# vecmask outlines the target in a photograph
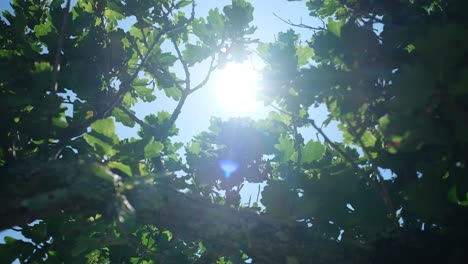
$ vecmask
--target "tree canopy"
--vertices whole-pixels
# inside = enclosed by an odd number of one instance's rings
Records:
[[[18,229],[24,238],[6,237],[0,247],[2,264],[17,260],[21,263],[346,263],[466,263],[468,204],[468,33],[467,0],[310,0],[303,2],[311,15],[323,22],[318,27],[286,20],[293,29],[278,33],[274,43],[252,38],[256,29],[253,5],[243,0],[234,0],[222,9],[211,9],[206,17],[196,16],[196,0],[79,0],[72,4],[70,0],[13,0],[13,12],[2,11],[0,24],[0,230]],[[210,128],[183,145],[173,139],[179,132],[175,123],[186,101],[207,83],[213,71],[232,61],[244,61],[254,49],[264,62],[262,100],[275,109],[264,119],[235,118],[228,120],[212,118]],[[156,112],[140,119],[133,109],[139,102],[157,102],[156,89],[177,102],[176,109]],[[239,192],[248,183],[262,183],[261,198],[243,205]],[[140,129],[134,138],[118,138],[115,123]],[[317,123],[309,110],[322,105],[328,108],[328,119],[322,124]],[[332,122],[336,123],[343,135],[343,142],[335,142],[323,130]],[[200,83],[194,82],[193,73],[200,62],[208,67]],[[234,162],[237,170],[225,174],[219,165],[225,161]],[[295,31],[296,27],[309,30],[305,43]],[[307,141],[301,132],[306,127],[315,137]],[[133,21],[128,29],[122,28],[122,21]]]

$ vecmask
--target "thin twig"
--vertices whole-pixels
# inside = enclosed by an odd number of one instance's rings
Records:
[[[294,23],[290,20],[286,20],[282,18],[275,13],[273,13],[274,16],[279,19],[283,22],[291,26],[296,27],[308,29],[317,31],[319,30],[323,30],[326,28],[322,27],[313,27],[302,23],[302,22],[298,24]]]
[[[362,171],[360,167],[355,163],[353,159],[346,154],[342,149],[325,134],[321,128],[316,125],[314,120],[312,119],[308,119],[309,122],[312,126],[324,139],[327,144],[328,144],[344,158],[348,163],[350,163],[355,170],[361,173]]]
[[[182,110],[183,105],[184,105],[186,100],[189,95],[201,88],[207,83],[211,74],[211,73],[215,68],[213,65],[214,61],[214,57],[213,55],[212,59],[208,73],[206,75],[204,80],[195,87],[192,89],[186,89],[182,92],[182,96],[172,114],[170,119],[166,125],[165,129],[163,129],[163,132],[159,138],[159,140],[162,140],[166,138],[168,132],[173,125],[174,125]]]
[[[126,107],[122,106],[118,106],[119,110],[120,109],[136,123],[141,126],[141,127],[145,129],[153,130],[156,129],[152,126],[146,123],[140,119],[129,110]]]
[[[210,64],[210,66],[206,75],[202,82],[201,82],[193,88],[189,90],[189,94],[190,94],[198,90],[204,86],[208,81],[210,77],[212,72],[217,68],[214,64],[215,59],[215,55],[214,57],[213,55]]]
[[[174,48],[175,49],[179,60],[183,67],[185,75],[185,88],[186,90],[190,90],[191,77],[187,62],[185,61],[179,48],[175,40],[173,38],[172,41]]]

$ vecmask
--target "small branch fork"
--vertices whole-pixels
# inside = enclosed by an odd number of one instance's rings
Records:
[[[146,123],[142,120],[135,116],[133,113],[123,106],[118,107],[125,113],[135,122],[145,129],[155,132],[154,138],[158,140],[164,140],[167,136],[169,130],[175,123],[182,110],[184,104],[189,95],[203,87],[208,81],[213,71],[216,67],[214,64],[215,58],[216,57],[212,56],[209,69],[203,80],[197,85],[193,88],[190,88],[190,82],[186,88],[181,90],[182,92],[182,96],[173,112],[169,121],[164,128],[160,129],[150,125]]]
[[[182,88],[178,81],[174,79],[174,83],[178,89],[182,92],[182,96],[179,100],[177,105],[173,112],[169,121],[164,129],[158,129],[150,125],[139,119],[125,107],[121,106],[119,108],[123,110],[131,119],[144,128],[155,132],[154,137],[159,140],[164,140],[167,136],[168,131],[175,123],[182,110],[184,104],[189,95],[206,85],[212,73],[217,66],[214,66],[215,56],[211,57],[210,65],[207,73],[204,78],[199,84],[192,88],[191,85],[191,75],[188,63],[186,62],[178,45],[173,38],[171,41],[176,52],[178,60],[181,64],[185,75],[185,79],[181,82],[185,83],[185,88]],[[194,15],[194,11],[193,9],[194,5],[192,5],[192,15]],[[158,132],[162,132],[162,134],[155,134]],[[164,68],[160,70],[165,71]]]

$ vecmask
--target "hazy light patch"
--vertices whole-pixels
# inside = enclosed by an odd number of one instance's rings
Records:
[[[221,160],[220,162],[219,160],[219,165],[221,168],[225,173],[225,177],[228,178],[230,177],[232,172],[236,171],[239,166],[240,165],[236,162],[232,160]]]
[[[217,74],[214,78],[215,84],[215,93],[216,101],[220,108],[231,114],[241,116],[250,114],[256,111],[261,104],[256,100],[256,94],[259,89],[258,84],[260,80],[260,74],[248,64],[240,64],[232,63],[227,65],[221,70]]]

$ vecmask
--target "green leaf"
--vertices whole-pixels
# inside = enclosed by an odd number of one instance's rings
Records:
[[[52,119],[52,123],[55,127],[64,128],[68,127],[68,123],[65,121],[63,117],[55,117],[53,118]]]
[[[98,133],[96,136],[96,134],[92,132],[84,135],[84,138],[88,144],[94,148],[101,156],[106,155],[110,157],[114,156],[117,152],[112,146],[114,145],[105,138],[103,139],[101,135],[100,137]]]
[[[134,89],[140,99],[145,102],[153,102],[155,99],[156,101],[156,96],[154,93],[153,89],[148,88],[144,86],[135,86]]]
[[[183,56],[185,60],[189,66],[193,66],[194,64],[202,61],[208,57],[211,53],[210,49],[208,47],[199,45],[187,44],[186,45],[185,49],[183,52]]]
[[[132,176],[132,174],[130,166],[124,164],[120,162],[112,161],[113,162],[109,162],[108,165],[110,168],[117,169],[126,174],[129,176]]]
[[[298,65],[299,67],[304,65],[307,64],[312,57],[314,53],[312,48],[308,46],[297,46],[296,49],[296,55],[298,59]]]
[[[177,61],[177,57],[172,54],[173,53],[168,52],[164,52],[159,55],[157,59],[159,64],[162,65],[167,66],[171,66]]]
[[[203,42],[208,44],[211,40],[211,35],[207,25],[203,17],[198,19],[195,19],[192,26],[193,30],[193,33]]]
[[[114,120],[111,118],[108,118],[104,119],[98,120],[91,125],[92,130],[99,134],[106,136],[106,137],[114,139],[116,137],[115,130]]]
[[[153,140],[155,139],[153,137],[148,144],[144,147],[144,154],[145,158],[153,158],[159,156],[160,156],[160,152],[163,150],[164,146],[161,142]]]
[[[224,19],[222,15],[220,13],[218,9],[219,8],[216,8],[208,11],[209,14],[207,18],[207,21],[211,27],[211,28],[214,32],[211,33],[217,33],[215,34],[220,35],[223,33],[224,29]]]
[[[376,142],[376,137],[369,131],[365,131],[361,138],[362,141],[365,147],[374,147]]]
[[[84,135],[86,142],[102,155],[106,155],[112,157],[118,152],[112,146],[118,143],[118,138],[115,133],[115,129],[114,120],[110,117],[108,118],[99,120],[93,123],[91,126],[92,131]]]
[[[134,26],[133,25],[129,31],[130,35],[136,38],[137,39],[142,40],[144,37],[142,32],[141,29],[138,28]]]
[[[293,141],[286,136],[285,135],[281,135],[278,141],[278,144],[275,145],[275,149],[276,149],[279,151],[283,161],[288,161],[292,159],[293,158],[294,150],[294,146]]]
[[[173,234],[168,230],[166,230],[161,233],[164,234],[165,234],[167,238],[167,241],[171,241],[173,237]]]
[[[114,22],[118,20],[125,19],[126,17],[122,14],[114,10],[107,8],[106,9],[104,13],[104,14],[106,17]]]
[[[81,1],[79,1],[78,4],[78,6],[82,8],[85,12],[90,13],[94,13],[93,2]]]
[[[35,68],[34,71],[36,73],[50,72],[52,71],[52,67],[49,62],[35,62],[34,65]]]
[[[248,28],[248,24],[253,20],[253,13],[254,9],[251,4],[243,0],[233,0],[232,5],[228,5],[223,8],[223,12],[224,12],[228,20],[229,26],[232,32],[230,33],[238,34]]]
[[[52,27],[53,27],[51,22],[49,21],[51,20],[47,20],[44,24],[40,24],[35,26],[34,28],[34,32],[37,37],[40,37],[45,36],[52,31]]]
[[[319,160],[322,158],[324,154],[326,149],[325,146],[321,143],[317,141],[313,141],[311,140],[303,147],[302,156],[302,162],[304,163],[308,163]]]
[[[169,88],[165,88],[164,91],[166,95],[167,96],[177,101],[181,98],[182,94],[182,92],[176,87],[171,87]]]
[[[6,236],[3,238],[5,243],[7,244],[11,244],[15,242],[16,241],[18,241],[14,238],[9,236]]]
[[[416,48],[413,44],[408,44],[405,48],[405,50],[409,53],[413,52]]]
[[[129,108],[137,103],[137,99],[133,97],[131,93],[129,92],[125,94],[123,100],[123,105],[128,108]]]
[[[200,142],[196,141],[197,142],[193,142],[186,147],[186,151],[191,153],[195,155],[199,155],[201,151],[201,147]]]
[[[114,108],[112,112],[112,116],[114,117],[116,121],[121,123],[125,126],[129,127],[133,127],[135,126],[135,122],[124,112],[119,108]],[[131,111],[130,109],[129,111]]]
[[[379,119],[379,125],[381,129],[385,130],[388,126],[390,124],[390,120],[388,114],[387,114],[383,116]]]
[[[193,0],[182,0],[178,2],[177,1],[176,8],[178,9],[182,8],[192,3]]]
[[[344,24],[344,22],[338,21],[334,21],[333,18],[329,17],[327,26],[328,30],[338,37],[341,37],[341,29]]]

